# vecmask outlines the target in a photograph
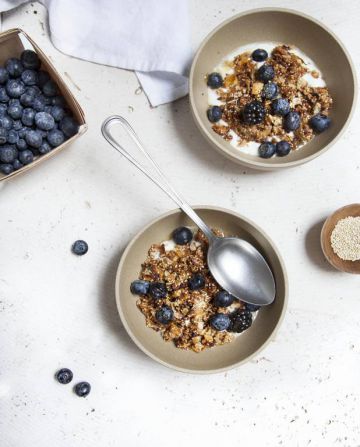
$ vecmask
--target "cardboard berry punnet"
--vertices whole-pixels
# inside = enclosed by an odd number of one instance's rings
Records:
[[[11,29],[0,33],[0,66],[4,65],[7,59],[14,57],[19,58],[23,50],[30,49],[36,52],[41,62],[41,69],[48,72],[51,78],[57,85],[61,95],[65,98],[68,108],[72,113],[79,125],[78,131],[75,135],[68,139],[45,155],[41,155],[35,158],[33,162],[8,175],[0,174],[0,181],[16,176],[38,165],[56,154],[70,144],[87,130],[84,113],[79,104],[61,77],[59,73],[35,42],[21,29]]]

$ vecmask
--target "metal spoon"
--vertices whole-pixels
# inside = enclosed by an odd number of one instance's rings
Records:
[[[203,232],[207,238],[209,243],[207,258],[208,267],[212,275],[222,288],[237,298],[245,302],[256,305],[267,305],[274,301],[276,291],[274,278],[268,263],[256,248],[245,240],[234,237],[217,237],[185,200],[175,191],[158,166],[148,153],[133,129],[127,121],[121,116],[110,116],[103,122],[101,130],[104,137],[113,147],[125,157],[168,195],[190,218]],[[110,126],[117,123],[123,127],[158,174],[158,179],[146,168],[142,165],[115,140],[110,131]]]

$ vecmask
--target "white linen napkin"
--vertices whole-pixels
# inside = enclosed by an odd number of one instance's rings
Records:
[[[40,1],[48,10],[51,39],[55,47],[65,53],[78,58],[125,69],[135,70],[138,78],[152,106],[163,104],[184,96],[188,93],[188,82],[187,77],[191,56],[189,33],[188,0],[42,0]],[[0,12],[7,11],[29,0],[0,0]]]

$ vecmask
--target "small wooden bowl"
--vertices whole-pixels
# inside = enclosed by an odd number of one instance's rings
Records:
[[[356,274],[360,274],[360,260],[356,261],[346,261],[337,256],[333,250],[331,244],[331,234],[338,221],[350,216],[355,217],[360,217],[360,204],[356,203],[342,207],[336,211],[330,216],[328,217],[323,226],[321,233],[321,246],[324,254],[328,262],[337,269],[344,272]]]

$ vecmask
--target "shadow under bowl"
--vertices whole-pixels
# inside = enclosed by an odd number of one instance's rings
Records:
[[[299,12],[280,8],[262,8],[241,13],[222,23],[206,37],[195,55],[192,65],[189,83],[191,109],[196,123],[202,133],[215,149],[232,160],[251,168],[263,170],[271,170],[297,166],[313,159],[328,150],[330,146],[336,142],[347,126],[354,110],[357,96],[357,86],[355,70],[349,55],[341,42],[329,29],[316,20]],[[314,61],[322,73],[334,101],[330,115],[332,120],[332,125],[328,130],[317,136],[299,150],[293,151],[286,157],[273,157],[269,159],[263,159],[257,156],[246,154],[226,141],[212,130],[211,125],[207,118],[208,101],[206,77],[228,54],[235,51],[238,47],[258,42],[273,42],[294,45]]]
[[[226,235],[233,235],[243,238],[254,245],[262,254],[268,262],[273,272],[276,284],[276,299],[271,305],[261,308],[252,326],[245,332],[228,344],[211,348],[199,353],[183,350],[176,348],[173,342],[167,342],[162,339],[161,335],[145,325],[145,318],[136,305],[137,297],[131,294],[130,289],[131,282],[138,277],[142,262],[146,259],[148,250],[151,245],[171,238],[171,233],[176,227],[194,225],[180,209],[171,211],[154,220],[135,236],[124,251],[119,264],[116,280],[116,300],[118,309],[123,325],[132,339],[140,349],[153,359],[166,366],[183,372],[194,373],[213,373],[227,370],[246,362],[267,345],[282,322],[286,308],[288,289],[286,270],[280,255],[273,243],[265,233],[252,222],[238,214],[221,208],[211,207],[194,207],[199,214],[210,227],[222,229]]]

